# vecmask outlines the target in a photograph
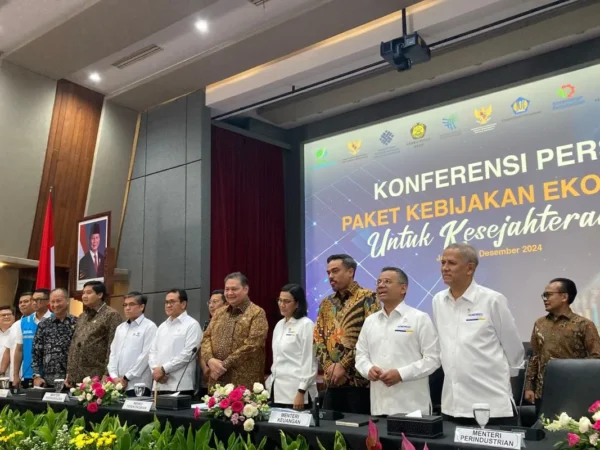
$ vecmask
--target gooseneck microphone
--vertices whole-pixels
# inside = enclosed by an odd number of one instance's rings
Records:
[[[187,369],[191,362],[194,361],[197,354],[200,350],[201,346],[198,347],[194,347],[191,352],[192,355],[190,359],[187,363],[181,376],[178,382],[176,387],[175,392],[177,392]]]

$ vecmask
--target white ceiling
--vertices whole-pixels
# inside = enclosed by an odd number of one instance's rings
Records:
[[[600,23],[600,1],[566,1],[582,5],[576,17],[571,10],[555,10],[569,21],[556,20],[545,28],[529,16],[516,20],[517,27],[500,31],[500,35],[513,33],[512,38],[485,43],[489,36],[471,37],[467,47],[449,57],[435,49],[433,62],[416,67],[402,77],[383,69],[341,84],[332,82],[325,88],[311,90],[291,99],[286,97],[294,89],[303,88],[380,60],[378,43],[401,35],[399,9],[408,7],[410,29],[416,29],[431,43],[553,2],[549,0],[306,0],[268,0],[264,7],[257,7],[248,0],[0,0],[0,58],[54,79],[65,78],[100,92],[119,104],[141,111],[207,86],[207,101],[215,116],[237,111],[283,127],[292,127],[412,90],[501,63],[572,42],[574,35],[579,39],[589,38]],[[149,45],[158,45],[161,51],[122,69],[112,66],[116,61]],[[193,26],[199,19],[208,22],[208,31],[202,34]],[[515,33],[528,28],[531,47]],[[102,79],[95,83],[88,78],[91,73],[98,73]],[[286,96],[284,100],[264,101],[278,95]]]

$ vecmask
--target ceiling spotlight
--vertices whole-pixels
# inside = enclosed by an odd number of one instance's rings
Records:
[[[6,263],[2,262],[0,262],[0,268],[2,268],[6,266]]]
[[[89,79],[94,82],[96,82],[96,83],[101,81],[101,77],[100,76],[97,72],[94,72],[89,75]]]
[[[200,32],[202,33],[206,33],[208,30],[208,22],[205,20],[198,20],[195,24],[196,29]]]

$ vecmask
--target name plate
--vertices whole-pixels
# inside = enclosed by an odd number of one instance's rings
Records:
[[[6,398],[12,395],[9,389],[0,389],[0,398]]]
[[[44,394],[43,401],[52,402],[60,402],[62,403],[66,401],[67,395],[68,394],[62,393],[56,393],[48,392]]]
[[[122,410],[129,410],[147,412],[151,411],[153,404],[152,402],[148,401],[130,400],[126,400],[123,405]]]
[[[306,413],[292,412],[275,411],[271,411],[269,423],[284,425],[290,425],[304,427],[310,427],[311,423],[313,419],[311,414]]]
[[[497,430],[468,428],[456,427],[454,441],[456,443],[478,445],[499,448],[513,449],[517,450],[521,449],[522,439],[522,433],[517,433]]]

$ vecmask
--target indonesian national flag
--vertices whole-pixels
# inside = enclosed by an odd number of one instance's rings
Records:
[[[49,289],[55,289],[55,272],[54,239],[53,219],[52,196],[49,194],[47,204],[40,250],[39,262],[36,286],[36,289],[44,288]]]

